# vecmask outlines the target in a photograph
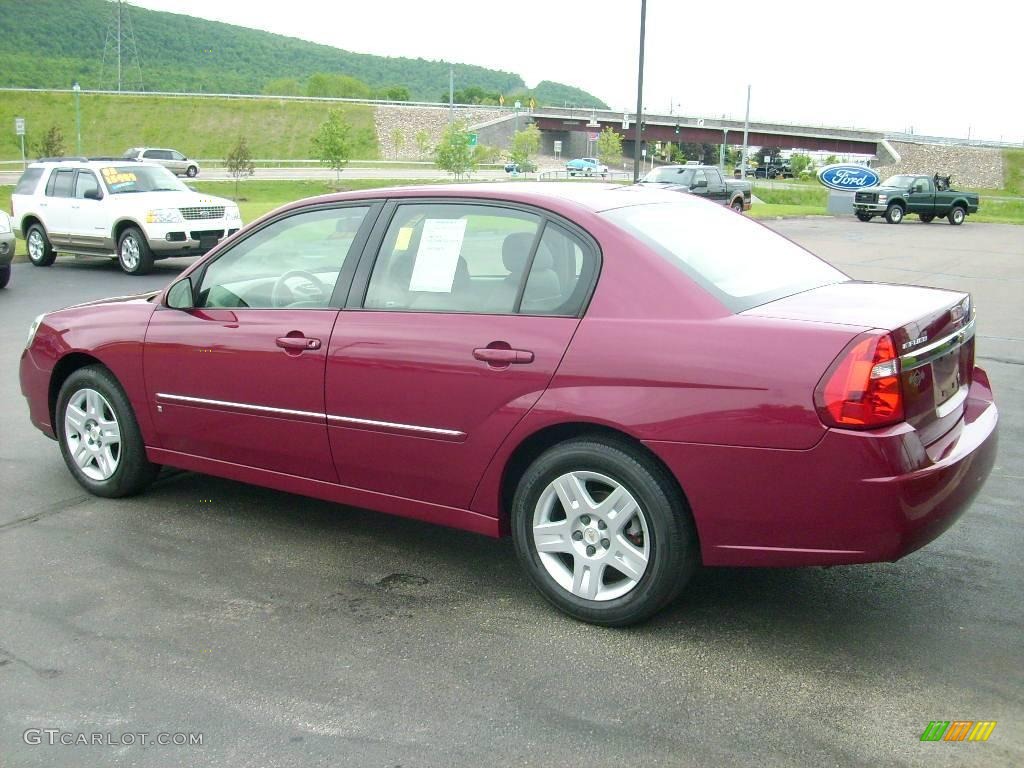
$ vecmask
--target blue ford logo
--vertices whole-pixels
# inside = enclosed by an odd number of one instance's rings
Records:
[[[825,186],[832,189],[844,191],[857,190],[878,185],[880,179],[879,175],[869,168],[858,165],[839,164],[827,166],[819,170],[817,175],[820,182]]]

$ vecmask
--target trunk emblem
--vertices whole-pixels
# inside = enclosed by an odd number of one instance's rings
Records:
[[[929,336],[925,334],[917,338],[906,342],[901,345],[901,350],[905,350],[918,345],[927,341]]]

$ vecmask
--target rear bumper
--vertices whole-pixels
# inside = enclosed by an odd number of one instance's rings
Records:
[[[678,477],[694,513],[705,565],[776,566],[829,565],[897,560],[938,537],[963,514],[982,487],[996,460],[998,415],[985,372],[976,368],[962,419],[947,435],[926,448],[913,428],[904,423],[888,429],[863,432],[830,429],[814,448],[804,451],[739,448],[652,442],[648,444]]]

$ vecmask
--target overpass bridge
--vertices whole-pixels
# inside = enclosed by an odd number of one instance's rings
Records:
[[[543,134],[542,152],[551,154],[554,140],[563,141],[563,155],[579,156],[587,152],[587,134],[610,128],[621,135],[625,155],[631,155],[635,136],[635,114],[627,114],[629,129],[623,129],[623,112],[566,107],[562,108],[540,107],[528,114]],[[846,128],[785,124],[752,121],[749,125],[748,145],[826,151],[838,154],[877,155],[880,149],[879,145],[886,137],[885,133]],[[740,120],[657,114],[645,114],[641,138],[645,143],[666,142],[684,142],[733,145],[742,145],[744,122]]]

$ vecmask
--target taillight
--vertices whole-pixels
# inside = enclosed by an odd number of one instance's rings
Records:
[[[821,379],[815,391],[815,403],[819,416],[825,425],[853,429],[877,428],[903,421],[903,403],[900,379],[900,367],[893,340],[889,334],[876,331],[862,334],[853,340]]]

